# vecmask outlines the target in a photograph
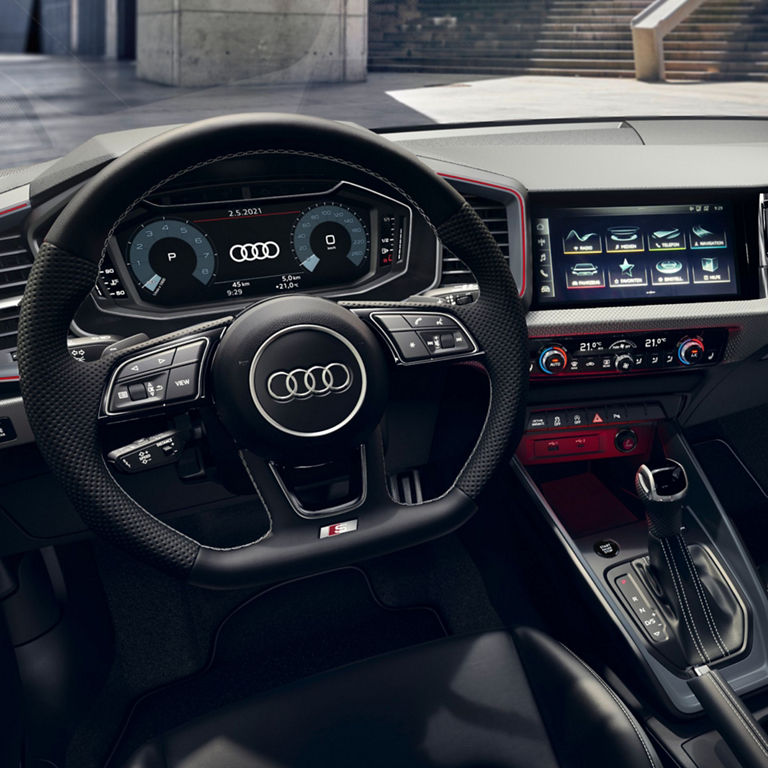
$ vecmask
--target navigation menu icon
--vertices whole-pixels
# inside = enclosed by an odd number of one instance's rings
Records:
[[[711,225],[707,226],[700,224],[696,224],[691,227],[690,237],[692,249],[721,249],[727,247],[726,236],[725,232],[722,228]]]

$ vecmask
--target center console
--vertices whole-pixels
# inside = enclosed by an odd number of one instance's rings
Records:
[[[688,426],[748,407],[768,383],[768,347],[765,334],[765,274],[763,197],[754,191],[720,190],[715,192],[557,193],[536,194],[530,201],[531,310],[528,315],[530,392],[526,428],[512,467],[548,529],[564,550],[596,610],[622,637],[641,679],[650,685],[665,716],[647,723],[682,766],[739,765],[719,735],[699,719],[702,697],[690,682],[693,668],[707,668],[740,696],[763,690],[768,683],[768,597],[741,538],[719,501],[684,434]],[[683,493],[642,494],[635,480],[644,464],[661,477],[678,470],[686,480]],[[688,718],[699,725],[680,726]],[[768,706],[756,716],[768,717]]]

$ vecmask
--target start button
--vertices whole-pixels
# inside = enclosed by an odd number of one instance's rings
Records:
[[[597,541],[594,546],[594,550],[600,557],[611,558],[617,556],[620,550],[618,543],[613,540],[606,539]]]

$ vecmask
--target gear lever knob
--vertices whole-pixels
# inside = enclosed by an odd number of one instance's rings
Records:
[[[635,480],[636,492],[645,505],[645,510],[651,533],[658,537],[666,537],[678,535],[682,528],[682,514],[683,502],[688,492],[688,481],[683,465],[669,459],[664,465],[652,468],[644,464],[638,469]]]

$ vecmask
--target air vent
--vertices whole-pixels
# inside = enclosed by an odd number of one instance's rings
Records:
[[[0,351],[12,350],[16,348],[19,313],[19,305],[10,308],[0,309]]]
[[[509,258],[509,232],[506,208],[503,202],[471,194],[462,193],[467,202],[473,207],[495,238],[505,258]],[[462,261],[446,249],[443,253],[441,286],[476,283],[475,279],[471,272]]]
[[[8,233],[0,234],[0,350],[10,350],[16,348],[19,308],[18,301],[23,293],[31,268],[33,257],[27,246],[21,233],[17,232]]]
[[[32,256],[24,241],[23,237],[20,233],[0,234],[0,301],[22,295],[32,264]]]

